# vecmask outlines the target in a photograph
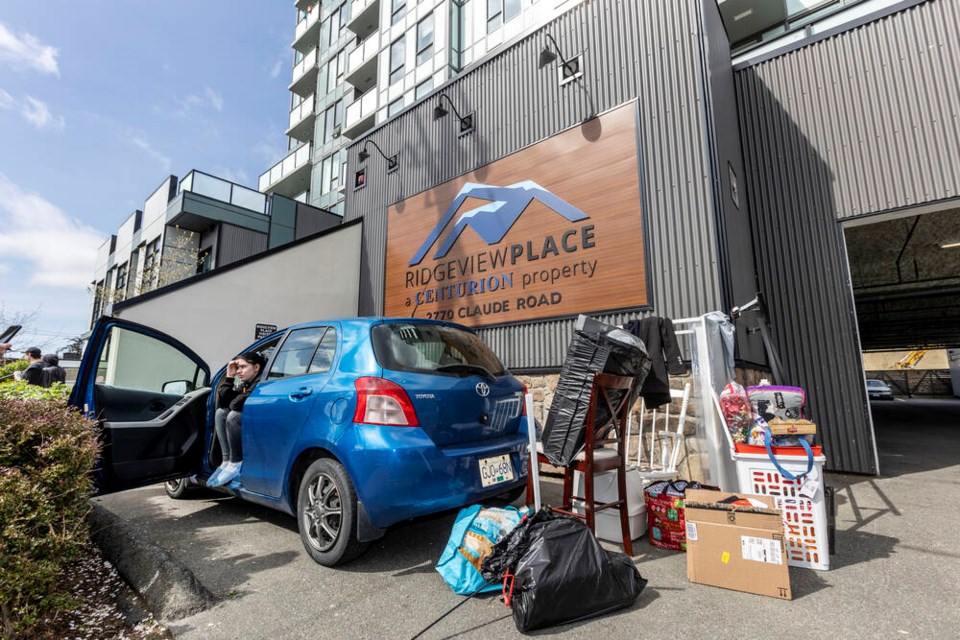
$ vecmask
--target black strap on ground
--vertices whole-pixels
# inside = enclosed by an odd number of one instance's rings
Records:
[[[450,614],[482,591],[487,585],[484,586],[467,596],[457,604],[452,607],[411,638],[411,640],[415,640],[420,637],[426,632]]]

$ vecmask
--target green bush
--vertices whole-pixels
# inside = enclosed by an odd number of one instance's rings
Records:
[[[66,405],[63,389],[45,389],[18,382],[0,385],[0,610],[5,638],[37,620],[39,615],[65,603],[65,597],[56,590],[57,578],[65,563],[74,558],[88,539],[85,519],[93,489],[90,471],[95,463],[98,446],[93,423]]]
[[[26,359],[20,359],[0,366],[0,382],[10,381],[14,380],[13,373],[24,370],[29,364]]]

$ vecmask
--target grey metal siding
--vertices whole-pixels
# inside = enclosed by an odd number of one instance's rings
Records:
[[[944,0],[925,3],[736,72],[744,144],[749,167],[755,243],[760,282],[768,298],[773,327],[782,352],[792,354],[785,364],[791,379],[809,389],[813,416],[830,416],[821,429],[830,467],[876,474],[877,456],[865,394],[856,319],[841,223],[843,219],[956,197],[960,190],[960,125],[957,77],[960,73],[960,37],[955,25],[960,24],[960,1]]]
[[[366,163],[366,187],[352,192],[349,179],[344,220],[364,218],[360,314],[381,314],[383,307],[386,207],[577,125],[590,115],[601,113],[635,99],[639,100],[639,125],[645,205],[645,232],[655,314],[676,317],[697,314],[720,307],[716,237],[702,107],[700,38],[694,2],[598,0],[581,4],[527,38],[441,87],[463,113],[475,112],[476,132],[457,138],[454,117],[433,121],[434,97],[412,107],[369,135],[388,156],[398,152],[399,170],[387,175],[384,161],[373,149]],[[572,329],[572,319],[486,329],[480,333],[512,368],[557,368],[561,364]],[[553,34],[567,57],[583,51],[583,78],[559,87],[555,67],[538,69],[537,58],[547,41],[543,33]],[[357,140],[349,152],[348,177],[358,170]],[[628,316],[608,316],[606,320],[621,322]]]
[[[763,86],[791,122],[794,130],[830,169],[832,180],[828,183],[830,212],[842,219],[960,196],[960,62],[960,0],[933,0],[738,72],[742,87],[750,77]]]
[[[268,239],[267,234],[224,223],[221,227],[218,245],[217,262],[217,267],[222,267],[239,260],[267,250]]]

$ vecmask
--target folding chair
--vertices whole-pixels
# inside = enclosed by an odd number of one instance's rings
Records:
[[[684,438],[684,428],[692,385],[688,381],[681,390],[671,389],[671,399],[681,399],[680,411],[676,419],[671,416],[671,402],[662,410],[657,408],[648,409],[641,403],[639,427],[637,431],[638,444],[636,462],[636,470],[645,485],[658,480],[675,479],[677,475],[677,467]],[[630,425],[629,433],[632,431],[632,414],[629,419]],[[671,427],[671,420],[675,420],[675,426]]]

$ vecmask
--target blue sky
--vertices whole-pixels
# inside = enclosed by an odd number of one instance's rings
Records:
[[[181,176],[195,168],[256,188],[258,176],[286,152],[284,132],[288,118],[295,10],[290,0],[236,0],[232,2],[101,0],[84,1],[4,0],[0,13],[0,313],[4,319],[36,311],[36,318],[13,343],[18,350],[36,343],[48,352],[89,328],[90,293],[96,250],[169,174]]]

